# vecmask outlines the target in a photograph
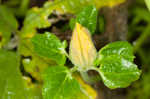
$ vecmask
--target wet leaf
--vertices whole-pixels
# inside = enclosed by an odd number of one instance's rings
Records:
[[[70,57],[72,62],[75,66],[77,66],[80,71],[85,70],[93,66],[93,63],[97,55],[97,52],[92,41],[91,36],[88,30],[84,27],[78,23],[76,23],[76,26],[73,32],[73,33],[70,45],[69,54]]]
[[[96,61],[97,61],[97,64],[98,66],[101,60],[106,58],[107,57],[111,55],[117,55],[122,57],[132,62],[135,56],[133,54],[133,47],[128,42],[122,41],[118,41],[120,42],[115,42],[107,45],[100,50],[98,55],[99,55]]]
[[[103,80],[105,85],[110,88],[112,89],[117,88],[124,88],[128,86],[134,81],[138,79],[141,73],[141,72],[133,62],[134,57],[133,54],[133,49],[131,45],[127,42],[123,41],[119,41],[119,42],[110,43],[100,50],[99,55],[100,70],[100,74]]]
[[[40,56],[35,52],[33,47],[34,47],[31,41],[31,39],[23,39],[19,41],[21,42],[20,43],[18,47],[18,50],[21,55],[22,56],[23,56],[22,60],[22,64],[24,67],[25,71],[31,74],[32,76],[33,77],[40,82],[42,81],[41,76],[41,72],[43,72],[47,67],[52,65],[56,65],[56,62],[55,62],[50,59],[43,57]]]
[[[101,63],[100,68],[100,73],[105,85],[110,88],[112,89],[117,88],[124,88],[128,86],[134,81],[138,79],[139,79],[139,78],[141,71],[136,67],[138,66],[133,63],[123,58],[118,56],[113,55],[104,59],[103,60]]]
[[[96,29],[97,21],[97,13],[98,15],[97,10],[95,6],[88,6],[86,7],[78,14],[77,15],[75,20],[73,19],[72,18],[70,25],[71,23],[71,27],[74,27],[76,23],[77,22],[81,24],[81,25],[85,27],[89,30],[91,34],[95,34],[94,33]]]
[[[74,79],[67,68],[63,66],[53,66],[46,69],[46,70],[43,74],[44,84],[43,88],[42,93],[44,99],[93,99],[95,98],[90,98],[88,95],[88,93],[83,92],[82,88],[86,87],[85,86],[84,84],[84,87],[80,87],[80,85],[77,81],[77,80]],[[88,88],[87,85],[86,88]]]
[[[64,55],[65,49],[63,43],[61,43],[61,42],[54,34],[46,32],[45,34],[38,34],[34,36],[31,40],[34,48],[34,52],[38,55],[42,57],[44,57],[50,59],[58,64],[62,65],[65,64],[66,59],[65,54]]]

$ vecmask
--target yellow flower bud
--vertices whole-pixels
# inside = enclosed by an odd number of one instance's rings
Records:
[[[89,29],[87,29],[80,24],[78,23],[76,23],[75,29],[74,29],[70,45],[70,48],[69,55],[73,64],[76,66],[78,66],[78,68],[81,72],[81,70],[86,70],[90,67],[93,66],[93,63],[97,55],[97,52],[95,47],[92,41],[91,36],[88,30]]]

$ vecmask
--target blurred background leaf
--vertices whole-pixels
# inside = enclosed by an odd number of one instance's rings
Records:
[[[10,11],[9,10],[6,6],[0,5],[0,39],[1,37],[0,42],[0,48],[4,45],[8,43],[10,39],[11,34],[17,31],[18,27],[18,23],[17,20],[12,12]]]
[[[150,0],[145,0],[147,6],[150,11]]]
[[[0,87],[1,85],[0,92],[0,98],[3,99],[9,99],[7,98],[14,99],[28,99],[26,98],[31,99],[42,99],[39,97],[41,97],[39,93],[40,93],[40,91],[39,87],[37,91],[35,84],[34,86],[33,84],[31,88],[31,85],[26,85],[28,84],[23,80],[20,70],[19,63],[20,59],[18,55],[16,53],[8,51],[2,50],[0,50],[0,79],[1,77],[0,82]],[[30,86],[30,88],[28,87]]]
[[[149,82],[150,72],[150,67],[149,69],[150,61],[150,49],[149,45],[150,43],[149,39],[150,35],[150,18],[150,13],[146,7],[144,0],[136,0],[136,1],[132,7],[130,7],[129,12],[129,19],[133,21],[131,21],[129,22],[129,26],[128,39],[131,43],[132,41],[134,45],[134,53],[135,51],[137,58],[138,56],[138,64],[141,64],[142,72],[143,72],[140,80],[139,80],[132,85],[128,90],[127,98],[132,99],[149,99],[150,97],[149,93],[147,93],[150,88],[148,82]]]

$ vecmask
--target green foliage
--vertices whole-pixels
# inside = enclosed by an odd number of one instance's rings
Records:
[[[137,82],[136,82],[132,85],[132,89],[127,92],[129,92],[128,97],[128,99],[136,99],[134,98],[139,99],[149,99],[150,95],[149,93],[150,87],[150,83],[149,85],[150,79],[149,78],[150,76],[150,72],[149,72],[147,73],[146,73],[142,75],[140,80]]]
[[[124,88],[130,85],[130,83],[138,79],[140,75],[141,71],[139,70],[135,64],[133,64],[133,57],[134,59],[133,53],[133,49],[131,45],[127,42],[121,41],[119,42],[111,43],[107,45],[99,51],[99,55],[98,58],[100,65],[100,73],[105,85],[110,88],[112,89],[117,88]]]
[[[4,0],[6,1],[2,1],[2,4],[8,7],[11,12],[12,13],[13,13],[18,17],[23,17],[26,13],[29,8],[29,6],[30,0]]]
[[[93,67],[93,58],[94,60],[97,53],[96,52],[93,43],[91,43],[91,39],[88,33],[90,33],[88,31],[79,24],[77,23],[75,28],[73,34],[70,45],[70,53],[69,53],[71,60],[74,65],[78,67],[78,69],[81,73],[86,71],[95,68],[93,69],[98,70],[106,86],[112,89],[119,88],[124,88],[130,85],[131,83],[132,82],[138,79],[141,73],[141,72],[133,62],[134,57],[133,54],[133,49],[131,45],[127,42],[123,41],[117,42],[112,43],[107,45],[99,51],[98,56],[98,57],[95,62],[95,65],[100,65],[99,71],[98,69]],[[89,80],[88,77],[87,80]]]
[[[7,98],[14,99],[28,99],[26,98],[31,99],[35,99],[39,98],[40,99],[40,93],[39,95],[40,90],[37,90],[35,86],[31,86],[33,87],[31,89],[29,85],[25,86],[26,82],[25,83],[20,72],[19,67],[19,57],[16,53],[8,51],[0,50],[0,79],[1,77],[0,82],[0,87],[1,85],[0,92],[0,98],[3,99],[9,99]]]
[[[94,0],[96,5],[96,7],[100,8],[105,6],[112,7],[113,7],[120,4],[125,2],[127,0],[106,0],[108,1],[104,0]]]
[[[105,21],[104,16],[99,16],[97,22],[98,20],[97,24],[98,22],[98,30],[95,32],[99,31],[97,32],[104,33],[105,31]]]
[[[7,44],[10,38],[12,32],[13,32],[17,31],[18,25],[17,21],[12,12],[10,11],[9,10],[6,6],[0,5],[0,36],[2,39],[0,42],[0,47],[1,47],[5,44]]]
[[[39,81],[41,82],[41,72],[50,65],[56,65],[56,62],[54,62],[51,60],[44,57],[41,57],[35,53],[33,43],[32,45],[31,39],[24,39],[22,40],[21,40],[18,48],[18,52],[25,58],[22,58],[22,65],[23,65],[25,70],[27,70],[25,71],[31,74],[31,75]]]
[[[20,71],[19,70],[19,57],[14,53],[1,50],[0,51],[0,78],[1,78],[0,81],[0,87],[1,85],[0,92],[0,98],[3,99],[7,99],[9,98],[14,99],[18,99],[20,98],[25,99],[25,91],[23,87],[23,84]]]
[[[41,8],[36,8],[38,7],[33,8],[30,10],[28,12],[24,22],[24,25],[21,31],[21,37],[26,38],[26,37],[29,38],[33,36],[36,32],[36,29],[46,28],[50,26],[51,24],[48,20],[48,15],[49,17],[53,10],[55,10],[61,13],[70,13],[75,14],[79,13],[83,8],[84,7],[90,5],[95,5],[98,9],[103,7],[105,6],[109,6],[111,7],[124,2],[126,0],[116,0],[118,1],[111,0],[107,1],[99,0],[68,0],[54,0],[54,2],[49,1],[45,3],[43,7]],[[92,34],[94,30],[95,32],[95,27],[93,26],[90,28],[91,25],[85,25],[85,21],[83,21],[85,26],[87,26],[92,32]],[[96,13],[95,10],[97,9],[93,9],[94,12],[93,17],[96,17]],[[92,24],[96,24],[96,22],[94,20],[90,18],[92,20],[88,22],[91,22],[93,20]],[[88,11],[88,9],[84,11]],[[90,13],[89,15],[91,15]]]
[[[87,84],[82,80],[78,73],[80,73],[85,81],[87,77],[89,81],[90,80],[86,74],[88,70],[95,70],[99,72],[103,81],[106,86],[112,89],[117,88],[124,88],[130,85],[130,83],[138,79],[141,72],[133,62],[134,57],[133,52],[133,48],[129,43],[125,42],[117,42],[109,44],[102,48],[98,54],[92,41],[91,34],[94,34],[97,26],[97,17],[98,9],[107,6],[112,7],[119,4],[124,2],[125,0],[62,0],[47,1],[42,8],[35,7],[31,8],[26,14],[28,8],[29,0],[25,0],[21,1],[17,0],[9,0],[4,4],[7,6],[0,5],[0,40],[2,36],[2,41],[0,41],[0,47],[3,46],[0,50],[0,98],[5,99],[11,98],[12,99],[42,99],[42,97],[45,99],[95,99],[97,95],[94,89],[93,89]],[[74,28],[72,39],[70,45],[70,49],[69,55],[65,50],[67,46],[66,41],[62,42],[52,33],[46,32],[43,34],[38,34],[38,29],[48,28],[52,25],[49,20],[53,11],[60,14],[70,13],[76,15],[76,18],[70,22],[72,29]],[[15,52],[4,51],[6,43],[8,43],[12,32],[14,33],[15,37],[16,49],[9,49],[15,51]],[[24,17],[26,15],[24,20],[23,25],[19,31],[18,28],[18,24],[14,14],[18,17]],[[63,65],[69,65],[66,61],[66,57],[70,59],[74,66],[70,69]],[[79,75],[74,75],[75,72]],[[15,43],[12,40],[11,43]],[[100,65],[100,67],[95,67]],[[22,76],[21,71],[23,74]]]
[[[145,0],[147,6],[150,11],[150,0]]]
[[[134,47],[134,53],[135,51],[138,57],[139,55],[140,60],[138,60],[138,62],[140,61],[141,67],[143,72],[141,76],[141,79],[134,83],[128,91],[128,99],[136,99],[134,98],[141,99],[149,99],[150,96],[148,92],[149,92],[150,88],[149,84],[150,70],[149,66],[150,64],[150,53],[149,46],[147,46],[147,44],[149,45],[148,41],[149,43],[150,29],[150,14],[148,10],[145,6],[145,4],[144,0],[137,0],[134,6],[129,10],[130,12],[130,17],[134,17],[130,24],[129,25],[129,29],[128,38],[130,41],[136,36],[134,35],[139,35],[135,42]]]
[[[57,64],[62,65],[65,63],[66,58],[64,53],[65,51],[65,47],[56,36],[51,33],[48,33],[48,32],[44,34],[40,34],[36,35],[32,38],[32,42],[34,47],[34,51],[40,56],[48,58],[56,62]]]
[[[36,32],[36,28],[40,28],[38,29],[42,28],[45,28],[49,26],[50,26],[50,24],[48,20],[48,17],[49,15],[52,11],[52,9],[47,11],[47,9],[41,8],[32,8],[32,9],[28,11],[26,18],[24,22],[24,25],[21,31],[21,35],[20,33],[21,37],[25,38],[23,37],[32,37]]]
[[[89,7],[85,7],[78,15],[77,13],[76,19],[72,19],[70,23],[72,30],[74,27],[76,22],[80,23],[82,25],[87,28],[89,29],[87,30],[89,30],[91,34],[95,34],[94,33],[96,29],[97,21],[97,13],[98,13],[96,8],[93,6],[87,6]]]
[[[95,5],[98,9],[103,7],[106,6],[112,7],[119,4],[124,2],[126,0],[106,0],[108,1],[104,0],[54,0],[55,2],[58,6],[56,6],[56,10],[57,10],[63,13],[69,12],[70,13],[77,13],[81,11],[83,7],[87,6],[88,5]]]
[[[149,19],[150,15],[149,11],[143,8],[139,8],[135,7],[132,11],[131,9],[131,13],[135,16],[136,16],[133,20],[129,27],[129,31],[128,35],[129,33],[128,38],[130,41],[131,37],[133,37],[136,33],[138,30],[141,34],[141,35],[136,41],[135,48],[134,46],[134,50],[136,53],[139,48],[140,50],[140,48],[146,39],[148,39],[148,38],[150,34],[149,30],[150,32],[150,17]],[[142,25],[138,25],[138,23],[142,22],[141,21],[146,23],[146,26]]]
[[[74,79],[69,71],[66,67],[62,66],[52,66],[54,67],[46,68],[48,69],[44,72],[43,76],[45,84],[44,82],[44,84],[42,93],[44,97],[42,98],[47,99],[88,99],[85,95],[84,97],[84,93],[81,92],[79,83]]]
[[[115,56],[110,56],[104,59],[103,58],[100,66],[100,73],[104,82],[104,84],[108,87],[112,89],[117,88],[124,88],[130,85],[130,83],[138,79],[139,79],[140,73],[140,72],[137,67],[136,65],[131,62],[127,60],[122,58],[122,57],[117,56],[113,55]]]
[[[110,56],[113,55],[111,56],[115,55],[119,56],[127,60],[132,62],[134,58],[133,51],[133,47],[127,42],[123,41],[120,41],[116,42],[109,44],[102,48],[99,52],[99,58],[101,61],[109,56]]]

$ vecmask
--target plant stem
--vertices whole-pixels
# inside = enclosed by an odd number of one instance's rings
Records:
[[[77,66],[74,66],[74,67],[70,69],[71,73],[78,71],[77,70]]]
[[[135,45],[134,48],[134,52],[135,52],[140,48],[143,43],[147,38],[150,34],[149,30],[150,32],[150,26],[149,24],[148,28],[145,29],[145,30],[137,40]]]
[[[84,71],[80,72],[81,76],[85,82],[91,84],[92,82],[89,76],[87,71]]]

